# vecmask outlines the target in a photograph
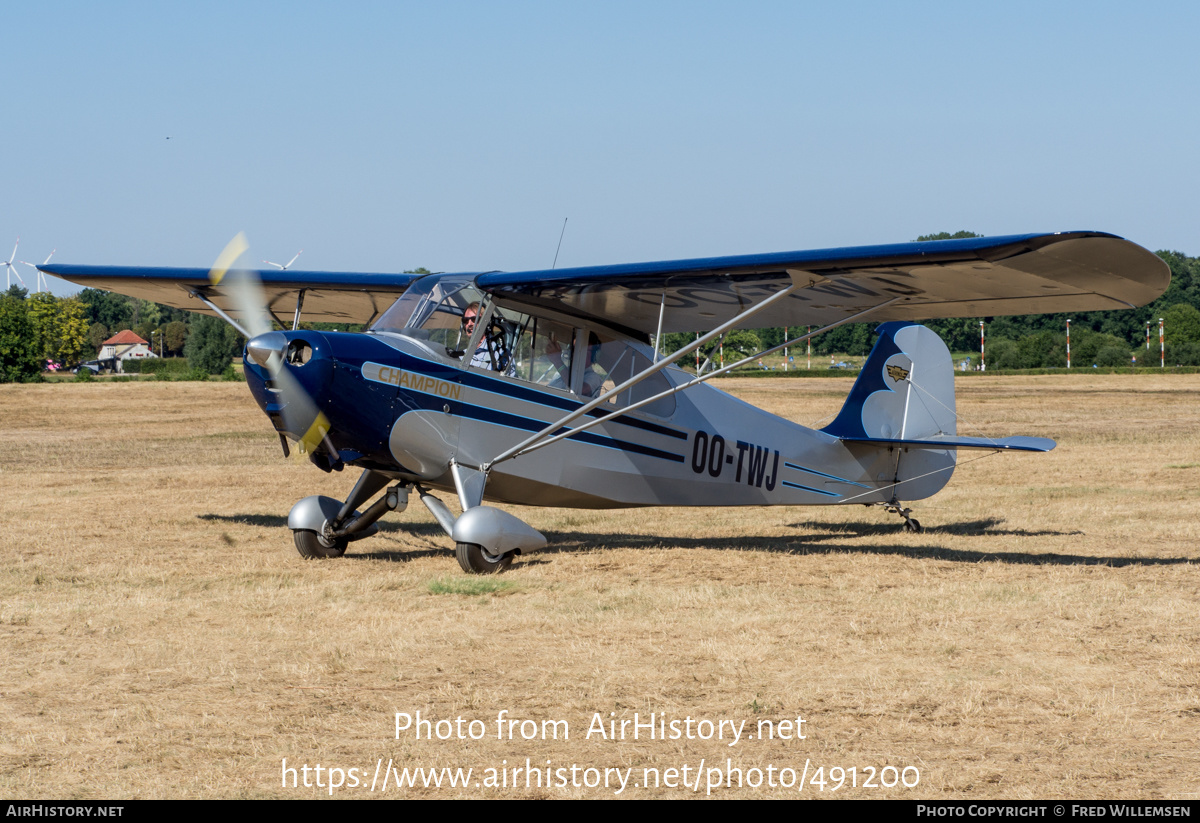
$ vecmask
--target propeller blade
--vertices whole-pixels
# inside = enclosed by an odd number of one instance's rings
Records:
[[[239,232],[226,246],[218,257],[209,273],[210,282],[214,285],[219,285],[224,277],[235,262],[249,248],[244,232]]]
[[[250,338],[247,344],[247,357],[269,372],[274,387],[280,394],[283,401],[282,413],[286,429],[299,440],[296,454],[308,454],[316,450],[333,428],[328,419],[289,370],[286,363],[288,340],[282,333],[273,331],[261,282],[254,272],[234,267],[237,259],[249,248],[244,235],[239,233],[224,250],[210,272],[210,281],[221,288],[230,298],[233,310],[241,317]]]
[[[272,331],[271,320],[265,305],[265,296],[259,281],[251,272],[236,269],[227,273],[223,280],[222,288],[231,298],[234,310],[245,325],[248,335],[252,339]]]
[[[332,428],[328,418],[318,408],[284,364],[280,363],[272,373],[272,379],[285,400],[285,404],[282,412],[289,432],[303,432],[298,438],[297,453],[306,455],[316,450]]]
[[[221,287],[231,300],[233,309],[242,321],[249,339],[271,331],[271,322],[265,307],[265,299],[259,281],[247,271],[233,268],[237,261],[249,246],[244,233],[239,232],[221,252],[209,273],[210,282]]]

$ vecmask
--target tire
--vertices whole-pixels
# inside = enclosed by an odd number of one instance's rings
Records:
[[[296,529],[293,533],[295,545],[300,555],[307,559],[324,559],[341,557],[345,552],[349,541],[343,540],[337,541],[331,545],[327,545],[321,541],[316,532],[309,530]]]
[[[498,573],[508,568],[511,563],[515,553],[511,552],[501,555],[494,555],[478,544],[464,543],[458,543],[456,547],[456,556],[460,566],[466,573],[483,574],[491,574]]]
[[[905,520],[904,527],[905,531],[916,534],[920,534],[923,530],[919,521],[913,519]]]

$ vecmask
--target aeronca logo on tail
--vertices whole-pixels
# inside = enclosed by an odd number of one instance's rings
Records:
[[[462,386],[451,382],[367,361],[362,367],[362,374],[365,379],[373,381],[397,386],[401,388],[455,400],[460,398]]]
[[[910,371],[899,366],[895,365],[888,365],[886,368],[887,373],[895,382],[899,382],[907,378],[910,372]]]

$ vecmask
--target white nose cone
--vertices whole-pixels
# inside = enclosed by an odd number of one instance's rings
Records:
[[[262,368],[271,368],[270,361],[273,356],[277,358],[276,363],[281,362],[286,352],[288,343],[287,339],[282,333],[273,331],[255,336],[247,344],[247,356]]]

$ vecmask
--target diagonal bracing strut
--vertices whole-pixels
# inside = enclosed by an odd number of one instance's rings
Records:
[[[791,341],[728,366],[613,412],[565,432],[554,433],[567,424],[576,420],[614,397],[658,372],[776,302],[790,296],[799,286],[794,280],[791,285],[747,309],[701,337],[655,363],[603,395],[596,397],[573,412],[561,418],[525,440],[503,452],[480,468],[486,473],[499,463],[534,450],[655,401],[728,371],[766,353],[774,352],[795,341]],[[796,339],[801,340],[858,319],[904,298],[895,297],[829,325],[815,332]]]
[[[659,393],[568,430],[543,438],[545,434],[577,418],[597,404],[596,400],[572,414],[549,426],[537,435],[498,457],[485,466],[485,471],[503,460],[531,452],[639,408],[709,380],[763,356],[771,354],[795,343],[800,342],[845,324],[858,321],[869,314],[904,298],[896,297],[799,337],[787,341],[766,351],[756,353],[736,362]],[[606,396],[615,395],[622,389],[639,381],[651,373],[651,368],[646,370],[597,400],[603,401]],[[703,344],[711,337],[712,333],[680,350],[675,356],[683,356]]]

